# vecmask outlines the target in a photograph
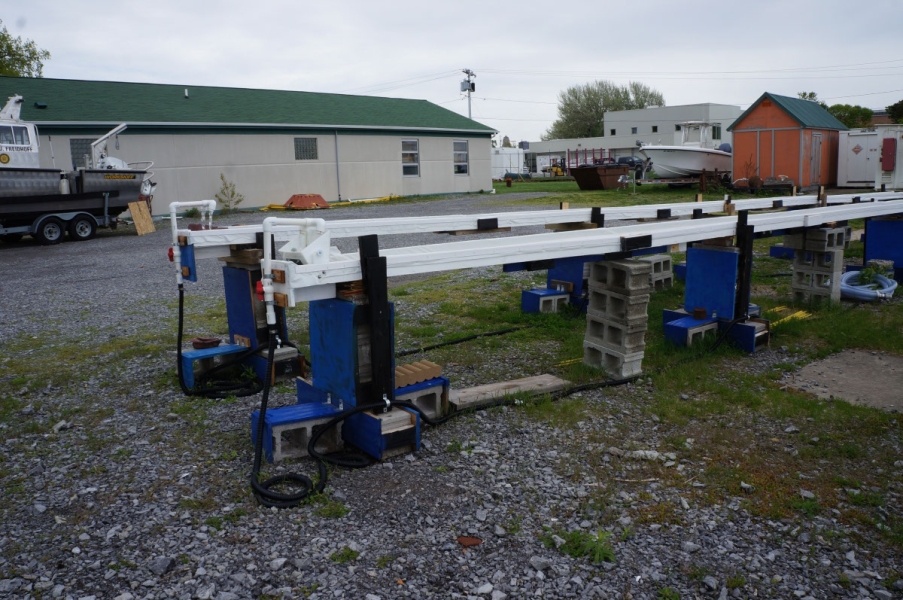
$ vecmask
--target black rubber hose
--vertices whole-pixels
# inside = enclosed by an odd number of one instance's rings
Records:
[[[397,357],[402,357],[427,351],[447,346],[454,345],[477,339],[484,337],[489,337],[502,335],[513,332],[532,327],[533,326],[521,326],[495,331],[476,334],[469,336],[418,348],[398,351],[395,355]]]
[[[263,389],[263,385],[258,378],[241,382],[219,383],[209,384],[212,374],[226,368],[236,365],[258,350],[250,349],[238,355],[231,361],[216,366],[197,378],[197,385],[193,388],[189,388],[185,382],[182,361],[182,350],[184,327],[184,284],[179,284],[178,332],[177,337],[177,369],[179,384],[183,393],[188,396],[201,396],[210,398],[243,397],[257,394]]]
[[[266,413],[271,386],[271,377],[267,376],[264,381],[257,427],[254,458],[250,478],[250,484],[253,492],[259,503],[268,507],[287,508],[296,506],[315,493],[321,493],[325,487],[328,475],[325,462],[317,460],[319,478],[315,485],[308,476],[292,473],[278,475],[260,482],[259,477],[262,460]],[[267,360],[267,374],[272,373],[271,367],[274,362],[276,331],[271,329]],[[294,493],[287,493],[276,492],[272,488],[277,485],[287,485],[300,487],[301,491]]]

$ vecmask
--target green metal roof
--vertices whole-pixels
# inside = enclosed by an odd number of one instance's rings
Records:
[[[25,121],[58,125],[73,125],[103,123],[153,124],[182,126],[225,126],[238,125],[267,127],[278,126],[399,130],[436,130],[470,132],[487,136],[495,131],[491,128],[424,100],[288,91],[198,86],[34,78],[0,77],[0,102],[17,93],[24,98],[21,115]],[[47,108],[37,108],[36,104],[45,104]]]
[[[776,104],[786,113],[803,127],[807,128],[841,130],[849,130],[846,126],[816,102],[790,97],[777,95],[766,92],[734,121],[732,125],[728,127],[729,132],[733,129],[766,98],[771,100]]]

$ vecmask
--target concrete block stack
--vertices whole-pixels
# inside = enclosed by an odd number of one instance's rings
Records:
[[[670,255],[666,254],[651,255],[638,257],[638,261],[649,263],[651,268],[649,278],[650,286],[653,291],[659,291],[673,287],[672,259]]]
[[[849,241],[850,227],[807,229],[803,233],[784,235],[784,247],[794,249],[794,254],[791,286],[795,302],[817,302],[823,300],[838,302],[840,298],[840,288],[843,265],[843,252]]]
[[[644,338],[648,321],[647,307],[649,300],[651,263],[632,260],[598,261],[590,265],[588,283],[587,326],[584,343],[584,363],[603,370],[619,380],[641,373],[645,345]]]

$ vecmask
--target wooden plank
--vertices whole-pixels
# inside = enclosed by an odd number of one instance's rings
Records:
[[[565,388],[571,383],[549,374],[541,375],[458,390],[452,390],[449,396],[450,410],[460,410],[475,406],[489,404],[505,395],[522,394],[526,393],[530,395],[556,392]]]
[[[569,231],[574,230],[595,229],[598,227],[596,224],[587,222],[574,222],[572,223],[548,224],[544,225],[546,229],[554,231]]]
[[[157,231],[156,230],[146,202],[142,201],[128,203],[129,210],[135,225],[137,233],[140,236]]]
[[[455,236],[465,235],[510,232],[512,227],[499,227],[501,228],[489,229],[482,229],[484,230],[476,229],[466,230],[444,231],[439,233],[444,233]]]

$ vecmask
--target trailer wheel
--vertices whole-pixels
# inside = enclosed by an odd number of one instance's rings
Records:
[[[77,216],[68,224],[68,232],[73,241],[85,241],[94,238],[96,234],[96,223],[92,217],[84,216]]]
[[[50,245],[57,244],[63,241],[64,234],[65,230],[62,221],[55,217],[49,217],[43,220],[33,235],[41,245]]]

